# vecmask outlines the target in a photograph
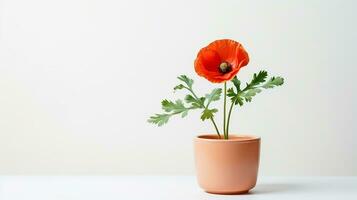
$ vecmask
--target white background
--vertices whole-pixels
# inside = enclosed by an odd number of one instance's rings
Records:
[[[150,115],[160,111],[160,101],[164,98],[181,98],[184,94],[179,92],[173,94],[172,89],[177,82],[176,75],[186,74],[195,79],[195,88],[201,95],[220,85],[212,84],[194,73],[193,62],[199,49],[215,39],[230,38],[241,42],[250,54],[251,62],[237,75],[244,81],[248,81],[254,72],[264,69],[275,75],[285,76],[286,83],[283,87],[261,93],[249,104],[235,110],[231,130],[236,133],[247,133],[262,136],[261,175],[357,175],[357,111],[356,56],[357,34],[355,9],[357,5],[354,1],[208,1],[113,1],[99,0],[95,1],[65,0],[59,1],[37,0],[0,0],[0,174],[194,174],[192,141],[195,135],[215,132],[210,123],[200,121],[198,112],[193,112],[185,119],[172,119],[167,126],[159,128],[145,122]],[[217,120],[221,124],[221,112]],[[216,104],[221,110],[222,104]]]

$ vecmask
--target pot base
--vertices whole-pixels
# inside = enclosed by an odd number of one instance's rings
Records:
[[[249,190],[244,190],[246,191],[229,191],[225,192],[219,191],[204,191],[211,194],[229,195],[232,195],[245,194],[249,193]]]

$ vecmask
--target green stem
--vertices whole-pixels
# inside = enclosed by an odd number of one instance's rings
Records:
[[[226,84],[227,85],[225,81],[224,86],[224,110],[223,123],[224,139],[228,139],[228,133],[226,131],[226,99],[227,93],[226,86],[227,88]]]
[[[210,118],[210,119],[214,126],[217,134],[219,137],[220,139],[221,137],[221,136],[218,128],[213,117]],[[195,98],[198,100],[199,99],[196,94],[195,94],[191,88],[185,88],[189,90],[194,97]],[[203,104],[200,105],[205,109],[209,106],[208,105],[206,106]]]
[[[234,104],[234,102],[232,102],[230,107],[227,120],[227,124],[226,128],[227,136],[229,133],[229,127],[231,115]]]
[[[219,139],[221,139],[221,135],[220,134],[217,126],[212,116],[210,119],[212,122],[214,126],[219,137]]]

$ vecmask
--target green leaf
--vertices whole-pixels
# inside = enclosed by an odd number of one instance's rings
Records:
[[[261,70],[258,74],[254,73],[252,81],[247,85],[250,87],[250,88],[255,86],[261,83],[264,83],[268,75],[267,71],[262,70],[262,72]]]
[[[238,78],[236,77],[233,78],[232,81],[237,91],[236,90],[235,92],[233,88],[228,89],[227,94],[228,98],[229,96],[231,100],[235,104],[239,104],[241,107],[244,103],[244,99],[247,102],[251,102],[253,97],[257,94],[261,92],[264,87],[264,89],[273,88],[281,85],[284,83],[284,79],[280,77],[273,77],[266,81],[268,74],[266,71],[262,70],[258,74],[254,73],[253,78],[249,84],[247,83],[246,87],[242,90],[240,88],[240,82]]]
[[[148,120],[149,123],[158,124],[156,125],[161,126],[167,123],[171,115],[169,114],[155,114],[155,115],[150,117]]]
[[[236,75],[231,81],[232,81],[237,90],[237,92],[240,92],[241,91],[240,86],[241,82],[240,81],[237,77]]]
[[[251,102],[253,96],[254,97],[258,92],[259,94],[262,90],[258,88],[253,88],[249,90],[248,91],[241,94],[241,97],[245,98],[246,102]]]
[[[181,75],[177,77],[177,78],[185,83],[186,83],[186,84],[189,88],[193,88],[192,87],[194,81],[185,75]]]
[[[229,88],[227,91],[227,96],[230,97],[231,101],[234,102],[235,102],[237,95],[237,94],[234,90],[233,88]]]
[[[238,95],[242,92],[236,93],[235,93],[233,88],[229,88],[227,91],[227,96],[230,97],[231,101],[234,102],[235,105],[239,104],[241,106],[243,105],[243,101],[244,99],[239,96],[241,95]]]
[[[238,104],[241,106],[243,105],[243,101],[244,99],[239,96],[238,95],[235,101],[235,105]]]
[[[189,110],[201,108],[205,108],[204,104],[205,100],[205,97],[202,97],[198,98],[195,93],[194,93],[192,88],[194,81],[185,75],[181,75],[177,77],[179,80],[183,82],[183,84],[179,84],[174,87],[174,91],[179,90],[185,89],[189,91],[191,94],[186,95],[185,98],[185,102],[189,104],[190,104],[187,108],[182,100],[171,101],[166,99],[161,102],[162,108],[163,109],[165,113],[160,114],[156,114],[148,119],[148,122],[156,124],[160,126],[161,126],[166,123],[167,123],[170,117],[176,115],[181,115],[182,118],[188,115]]]
[[[273,77],[267,81],[262,87],[266,89],[270,88],[274,88],[275,86],[279,86],[283,85],[284,81],[285,80],[281,77]]]
[[[186,110],[182,112],[181,115],[182,118],[186,117],[188,113],[188,110]]]
[[[201,118],[204,122],[204,120],[212,118],[214,116],[214,112],[215,113],[219,111],[216,109],[204,109],[204,111],[202,113]]]
[[[186,87],[182,84],[180,84],[174,87],[174,91],[183,89],[184,88]]]
[[[162,109],[167,112],[171,112],[171,111],[175,112],[182,111],[186,110],[186,108],[181,100],[177,100],[174,102],[170,101],[165,99],[166,100],[163,100],[161,104],[162,104]]]
[[[227,91],[227,96],[230,97],[234,97],[238,94],[237,93],[236,94],[233,88],[229,88]]]
[[[199,100],[201,102],[201,106],[202,104],[203,106],[206,99],[205,97],[200,97]]]
[[[190,95],[186,95],[185,97],[185,101],[188,103],[195,103],[196,101],[196,100],[193,96],[189,94]]]
[[[212,92],[208,94],[205,95],[205,97],[207,100],[207,108],[211,102],[214,101],[218,101],[220,98],[222,91],[222,89],[221,88],[217,88],[213,90],[212,91]]]
[[[160,114],[156,114],[148,119],[148,122],[155,124],[156,124],[159,126],[166,124],[171,116],[181,114],[181,116],[182,118],[186,116],[187,116],[189,110],[199,108],[197,107],[186,107],[182,101],[181,100],[177,100],[174,102],[166,99],[161,102],[162,106],[162,109],[167,113]]]
[[[186,103],[192,104],[191,105],[192,107],[197,108],[201,108],[205,107],[202,105],[204,105],[205,97],[200,97],[202,98],[197,99],[191,95],[189,94],[190,95],[186,95],[185,98]]]

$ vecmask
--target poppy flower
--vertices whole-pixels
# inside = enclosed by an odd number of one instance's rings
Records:
[[[223,39],[221,40],[217,40],[211,43],[207,46],[201,49],[198,54],[194,64],[196,73],[201,76],[214,83],[220,83],[228,81],[232,79],[238,73],[240,69],[248,64],[249,60],[248,54],[245,50],[241,44],[233,40],[227,39]]]

